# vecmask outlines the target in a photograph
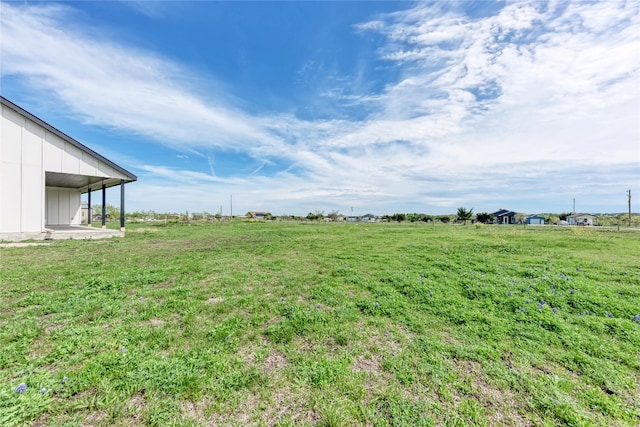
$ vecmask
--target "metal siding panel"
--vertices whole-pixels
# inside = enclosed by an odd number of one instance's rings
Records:
[[[76,191],[69,191],[69,202],[70,220],[70,224],[77,225],[81,225],[81,200],[80,193]]]
[[[80,150],[68,143],[65,143],[64,151],[62,157],[62,172],[65,173],[75,174],[79,174],[80,170],[80,159],[82,155]]]
[[[97,172],[98,160],[86,153],[81,153],[82,157],[80,163],[80,174],[92,176],[96,176]]]
[[[42,184],[41,169],[40,165],[23,165],[22,170],[22,180],[21,219],[21,232],[38,232],[42,231],[42,197],[41,193],[42,189]]]
[[[107,177],[119,177],[111,167],[106,164],[102,162],[99,162],[97,167],[99,171],[100,172],[96,175],[98,176]]]
[[[22,146],[22,129],[24,125],[24,119],[21,120],[23,126],[19,125],[21,117],[12,111],[5,108],[3,108],[2,115],[2,124],[0,146],[0,158],[3,164],[12,163],[17,164],[21,164]]]
[[[3,163],[0,169],[0,232],[21,232],[21,215],[20,211],[21,207],[21,179],[20,164],[10,163]]]
[[[59,190],[54,188],[46,188],[47,208],[47,216],[46,225],[59,225]]]
[[[26,127],[23,133],[22,152],[22,164],[35,165],[41,168],[42,164],[42,150],[43,140],[45,133],[43,129],[32,122],[28,121],[26,123]]]
[[[44,153],[44,171],[61,172],[62,170],[62,159],[64,143],[60,138],[48,132],[45,134]]]
[[[69,192],[62,189],[60,189],[58,195],[59,193],[59,211],[58,224],[62,225],[66,225],[70,224]]]

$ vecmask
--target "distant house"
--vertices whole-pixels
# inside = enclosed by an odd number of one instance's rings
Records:
[[[267,216],[267,214],[266,212],[256,211],[251,211],[249,212],[250,216],[249,217],[253,219],[261,220],[265,220]]]
[[[359,219],[363,222],[376,222],[378,218],[375,215],[371,214],[365,214]]]
[[[543,216],[537,215],[530,215],[532,216],[528,216],[525,220],[525,224],[530,225],[544,225],[545,223],[545,219]]]
[[[596,218],[594,215],[586,214],[573,214],[567,216],[567,221],[569,225],[589,226],[593,226]]]
[[[89,210],[89,208],[88,203],[82,201],[80,206],[81,212],[81,224],[88,224]]]
[[[348,216],[346,219],[347,222],[356,222],[360,219],[356,216]]]
[[[516,224],[516,212],[511,211],[502,209],[491,214],[494,216],[494,222],[498,224]]]

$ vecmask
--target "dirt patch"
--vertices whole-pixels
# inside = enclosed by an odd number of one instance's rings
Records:
[[[151,318],[149,321],[150,324],[155,327],[160,327],[165,325],[165,321],[162,320],[157,318]]]
[[[480,404],[485,408],[487,419],[490,425],[504,425],[522,427],[534,426],[533,422],[521,416],[518,409],[524,409],[523,404],[519,402],[515,394],[509,390],[500,389],[495,386],[490,384],[484,377],[481,364],[477,362],[465,360],[457,360],[454,366],[465,376],[471,380],[472,392]]]
[[[125,413],[127,414],[127,418],[131,421],[131,425],[138,425],[141,417],[141,413],[146,403],[146,400],[143,393],[137,393],[130,398],[125,407]]]
[[[413,337],[401,327],[396,330],[394,331],[387,331],[379,335],[378,334],[370,335],[367,340],[368,346],[372,353],[380,353],[380,351],[396,356],[401,353],[406,344]]]
[[[382,371],[382,367],[381,362],[379,356],[375,355],[370,355],[366,356],[360,355],[355,358],[351,368],[353,372],[362,372],[368,374],[366,375],[378,374]]]
[[[91,427],[104,424],[103,423],[103,421],[106,417],[107,413],[105,410],[98,410],[100,411],[95,411],[88,414],[85,418],[83,422],[84,424],[83,425],[87,427]]]
[[[271,350],[269,354],[264,361],[263,370],[268,374],[273,374],[277,372],[280,372],[289,366],[289,363],[285,356],[281,351],[275,350]]]
[[[222,302],[225,300],[221,297],[213,297],[204,302],[207,304],[217,304]]]
[[[216,425],[214,424],[207,423],[205,418],[202,414],[206,413],[206,406],[204,401],[196,402],[186,401],[182,401],[180,405],[183,416],[196,421],[199,425]]]

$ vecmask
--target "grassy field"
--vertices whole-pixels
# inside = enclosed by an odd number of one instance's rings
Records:
[[[640,426],[640,234],[581,228],[428,225],[424,224],[329,224],[232,222],[206,225],[129,226],[126,238],[101,241],[55,241],[36,247],[0,248],[0,425],[189,426],[228,425],[402,426],[544,426],[559,425]]]

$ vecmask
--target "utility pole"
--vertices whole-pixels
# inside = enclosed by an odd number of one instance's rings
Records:
[[[571,213],[575,214],[576,213],[575,206],[575,198],[573,198],[573,212]]]
[[[232,195],[230,195],[230,218],[233,218],[233,204]]]
[[[631,226],[631,191],[630,189],[627,191],[628,195],[628,222],[630,228]]]

